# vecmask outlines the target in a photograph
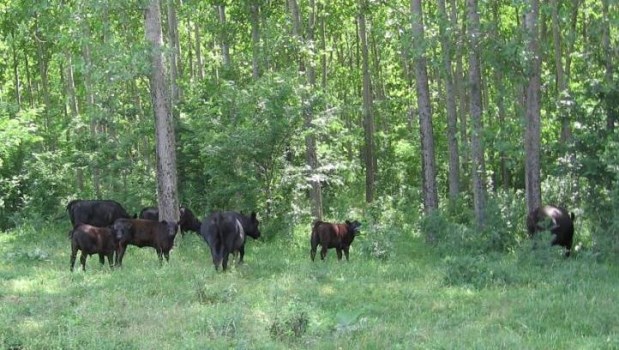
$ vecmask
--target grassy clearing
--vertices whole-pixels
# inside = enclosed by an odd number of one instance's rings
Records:
[[[65,225],[45,228],[25,227],[0,235],[0,346],[9,349],[60,349],[83,348],[110,349],[201,349],[210,348],[285,349],[296,348],[347,349],[473,348],[478,349],[516,348],[537,349],[590,349],[619,348],[619,329],[616,293],[619,280],[617,267],[598,262],[583,253],[566,260],[552,254],[540,257],[524,251],[505,255],[441,257],[411,232],[393,236],[393,252],[387,260],[377,260],[353,244],[350,262],[337,262],[335,252],[330,250],[326,262],[310,262],[308,232],[299,229],[291,240],[249,241],[246,248],[246,265],[233,267],[228,273],[215,273],[207,247],[200,238],[192,234],[178,239],[169,264],[159,267],[154,249],[130,247],[122,269],[113,271],[99,265],[97,256],[88,258],[86,271],[69,272],[70,247]],[[359,239],[371,240],[371,234]]]

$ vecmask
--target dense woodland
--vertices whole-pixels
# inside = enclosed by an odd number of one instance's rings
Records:
[[[248,0],[86,1],[56,0],[40,1],[4,0],[0,2],[0,227],[5,229],[33,220],[66,220],[65,205],[72,199],[117,199],[132,213],[157,202],[161,189],[156,131],[163,127],[155,119],[154,101],[164,99],[165,118],[170,123],[176,185],[171,198],[191,208],[199,216],[218,209],[256,210],[262,218],[264,235],[285,237],[294,225],[308,225],[313,218],[361,220],[374,237],[388,237],[391,225],[418,224],[428,241],[484,240],[486,248],[508,249],[523,236],[526,211],[544,202],[564,205],[577,214],[576,241],[605,254],[619,250],[618,188],[619,146],[616,129],[619,116],[619,7],[614,0],[383,1],[379,0]],[[163,47],[153,49],[148,24],[156,7]],[[163,95],[152,95],[155,72],[163,79]],[[162,58],[159,66],[152,63],[155,56]]]

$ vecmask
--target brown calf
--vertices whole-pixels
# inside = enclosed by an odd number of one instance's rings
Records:
[[[174,244],[174,240],[178,230],[178,224],[174,222],[156,221],[141,219],[119,219],[114,222],[113,229],[115,237],[118,243],[118,253],[116,257],[116,265],[121,266],[123,257],[127,247],[130,244],[140,247],[154,247],[161,263],[164,255],[169,262],[169,253]]]
[[[70,270],[73,271],[78,249],[81,250],[80,262],[84,271],[87,255],[98,254],[100,262],[103,266],[104,262],[104,258],[106,255],[111,268],[113,268],[113,257],[116,245],[114,239],[111,229],[104,227],[97,227],[86,224],[79,224],[69,233],[72,251],[70,261]]]
[[[359,229],[361,225],[358,221],[349,222],[347,219],[344,224],[336,224],[319,221],[314,222],[311,238],[311,258],[313,262],[316,254],[317,246],[320,244],[322,248],[320,254],[322,260],[324,260],[328,249],[335,248],[337,252],[338,260],[342,260],[342,252],[343,250],[348,262],[349,256],[349,248],[355,237],[359,233]]]

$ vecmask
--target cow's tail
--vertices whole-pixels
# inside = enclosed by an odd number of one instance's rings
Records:
[[[318,233],[318,229],[321,224],[323,224],[323,221],[317,220],[316,220],[312,226],[311,239],[312,242],[314,242],[314,240],[317,240]]]

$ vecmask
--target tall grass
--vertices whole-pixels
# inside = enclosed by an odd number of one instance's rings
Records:
[[[244,265],[235,265],[225,274],[214,270],[206,244],[194,234],[178,237],[169,262],[160,267],[154,249],[129,247],[123,268],[111,271],[107,266],[100,266],[96,256],[88,258],[86,271],[69,272],[69,244],[66,223],[34,226],[25,225],[0,235],[0,347],[10,349],[220,349],[224,348],[261,349],[313,348],[320,349],[400,349],[423,348],[489,349],[506,348],[547,349],[588,349],[619,348],[617,292],[619,273],[617,266],[601,262],[585,254],[577,254],[566,260],[555,251],[532,252],[525,243],[510,252],[468,255],[458,251],[448,254],[427,244],[415,229],[374,225],[353,243],[350,262],[337,262],[335,251],[329,251],[326,261],[311,262],[309,256],[309,226],[267,241],[248,240]]]

